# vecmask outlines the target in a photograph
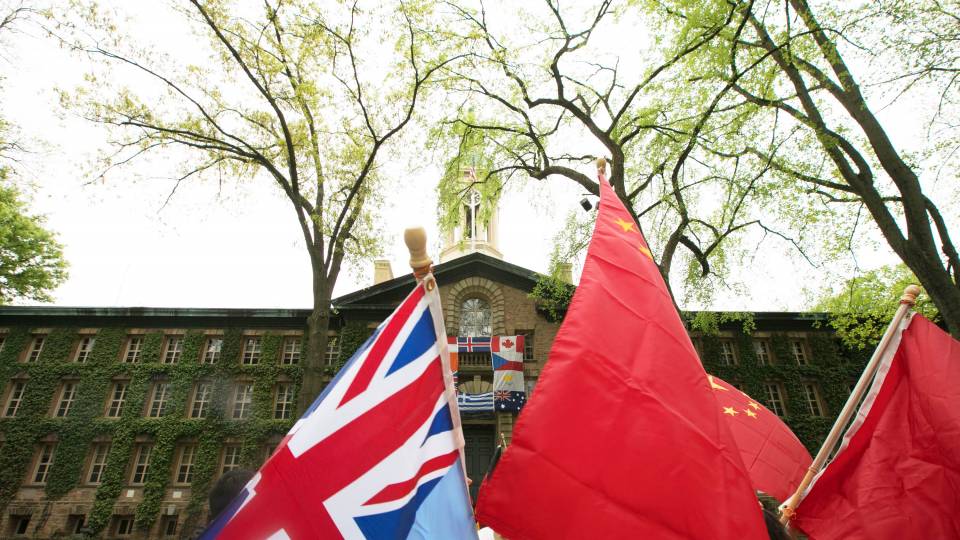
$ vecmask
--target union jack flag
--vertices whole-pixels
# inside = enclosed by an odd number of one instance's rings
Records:
[[[463,467],[463,439],[449,365],[437,289],[419,285],[350,360],[287,435],[270,458],[229,507],[206,530],[202,539],[332,539],[477,538]]]

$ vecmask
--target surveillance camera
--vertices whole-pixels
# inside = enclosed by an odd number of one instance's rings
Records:
[[[592,210],[593,206],[589,200],[585,197],[581,199],[580,204],[584,211],[588,212]]]

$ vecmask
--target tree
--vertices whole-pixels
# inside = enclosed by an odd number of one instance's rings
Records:
[[[873,108],[885,81],[918,83],[942,73],[952,81],[956,80],[955,63],[941,73],[943,56],[924,44],[911,51],[902,41],[882,46],[883,37],[876,26],[880,17],[889,15],[890,2],[872,3],[863,10],[834,10],[825,5],[817,10],[806,0],[791,0],[779,3],[741,0],[697,2],[678,0],[641,2],[661,22],[660,33],[677,36],[670,50],[684,50],[683,36],[724,25],[709,45],[691,54],[684,65],[690,85],[677,91],[683,95],[722,88],[731,90],[718,106],[704,105],[698,110],[711,113],[707,125],[723,125],[735,121],[742,127],[720,142],[688,130],[683,137],[702,149],[728,159],[756,158],[771,164],[770,189],[780,190],[785,207],[792,209],[797,223],[809,224],[831,211],[853,220],[846,243],[855,243],[860,213],[868,214],[886,243],[916,276],[940,312],[951,334],[960,338],[960,261],[943,207],[936,203],[936,191],[929,180],[924,181],[919,160],[899,149]],[[916,72],[903,71],[868,85],[860,80],[846,57],[880,60],[885,71],[899,67],[883,51],[895,53],[900,66],[916,61],[920,67]],[[956,36],[956,14],[943,9],[942,18]],[[940,38],[941,51],[954,50],[948,32]],[[901,3],[907,11],[919,5],[940,6],[936,1]],[[952,82],[941,87],[952,100],[957,88]],[[802,194],[803,202],[790,201],[788,195]],[[876,39],[876,47],[858,38]]]
[[[916,283],[917,279],[904,264],[886,266],[867,272],[860,276],[847,280],[839,291],[828,288],[823,290],[813,309],[830,313],[830,324],[844,343],[851,348],[863,349],[867,347],[876,347],[899,305],[897,301],[907,286]],[[925,295],[920,295],[913,309],[931,320],[936,321],[940,318],[936,308]]]
[[[433,136],[452,156],[440,185],[440,201],[448,215],[457,213],[467,192],[477,189],[492,199],[513,179],[567,179],[595,196],[600,190],[591,172],[596,156],[608,157],[610,183],[652,245],[657,264],[669,285],[674,273],[693,286],[684,291],[704,302],[718,285],[730,285],[730,267],[746,252],[739,243],[750,230],[792,241],[778,232],[778,224],[758,219],[758,210],[770,204],[770,194],[756,188],[770,164],[761,160],[726,160],[703,150],[683,135],[704,132],[712,109],[688,115],[690,101],[665,99],[664,88],[676,84],[677,72],[687,57],[712,43],[735,15],[731,8],[724,17],[677,38],[679,45],[664,58],[654,46],[647,55],[621,66],[620,52],[595,43],[601,35],[645,26],[635,10],[607,0],[585,9],[581,3],[561,8],[559,2],[548,0],[538,4],[510,5],[510,17],[480,1],[446,3],[456,16],[448,28],[464,42],[466,57],[445,67],[447,89],[458,102]],[[463,182],[463,169],[477,169],[479,174],[472,181]]]
[[[54,235],[43,227],[43,220],[40,216],[30,215],[16,187],[0,185],[0,305],[18,298],[23,298],[40,301],[52,301],[48,293],[66,278],[66,264],[63,258],[62,247],[56,240]],[[8,170],[0,168],[0,182],[6,183]]]
[[[209,66],[167,65],[147,50],[125,46],[132,41],[110,31],[91,42],[87,33],[117,27],[93,5],[84,6],[82,31],[68,39],[78,51],[104,62],[108,69],[127,69],[146,83],[140,92],[113,84],[114,78],[94,73],[88,77],[91,85],[63,98],[66,104],[113,131],[118,138],[116,151],[105,158],[103,174],[150,154],[184,151],[190,159],[174,180],[171,197],[181,183],[200,176],[269,182],[284,193],[299,227],[312,268],[312,310],[308,320],[305,366],[307,373],[300,404],[309,403],[322,387],[319,375],[327,341],[331,295],[345,261],[368,256],[378,247],[372,215],[382,181],[377,166],[388,146],[409,125],[429,79],[448,59],[427,57],[434,46],[420,27],[429,23],[430,11],[418,2],[361,6],[356,2],[317,5],[306,0],[265,1],[259,8],[227,0],[190,0],[179,5],[180,14],[201,39],[195,46],[211,48]]]

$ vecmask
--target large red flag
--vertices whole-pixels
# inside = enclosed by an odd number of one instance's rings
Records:
[[[916,313],[901,335],[899,347],[894,342],[878,369],[878,373],[854,423],[848,431],[837,455],[814,482],[797,509],[793,523],[816,540],[841,539],[901,540],[906,538],[943,539],[960,539],[960,343]]]
[[[735,443],[691,343],[645,241],[632,218],[601,175],[601,203],[581,280],[538,383],[537,391],[519,416],[512,443],[478,496],[478,519],[511,540],[568,538],[747,539],[766,538],[761,512]]]
[[[747,395],[718,377],[709,376],[710,385],[723,412],[723,417],[727,420],[754,488],[783,502],[795,492],[812,462],[810,454],[797,437],[780,418]]]

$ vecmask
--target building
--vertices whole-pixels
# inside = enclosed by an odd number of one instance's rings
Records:
[[[206,521],[206,495],[213,481],[228,469],[260,466],[299,414],[295,409],[303,372],[299,365],[307,310],[256,310],[22,307],[0,308],[0,537],[67,538],[87,528],[106,538],[184,538]],[[864,366],[865,356],[844,351],[823,323],[823,314],[757,313],[745,321],[723,322],[715,333],[692,335],[707,370],[738,386],[783,417],[811,449],[820,443]],[[495,231],[487,230],[482,236],[474,229],[466,238],[461,230],[449,239],[441,263],[436,266],[448,336],[524,336],[523,369],[526,393],[536,395],[536,383],[559,325],[529,295],[540,275],[499,259]],[[394,278],[388,263],[377,261],[374,286],[334,299],[337,315],[326,357],[328,379],[414,286],[411,274]],[[488,411],[462,414],[469,475],[481,479],[499,438],[510,441],[516,413]],[[467,395],[490,392],[493,376],[489,352],[461,354],[458,389]]]

